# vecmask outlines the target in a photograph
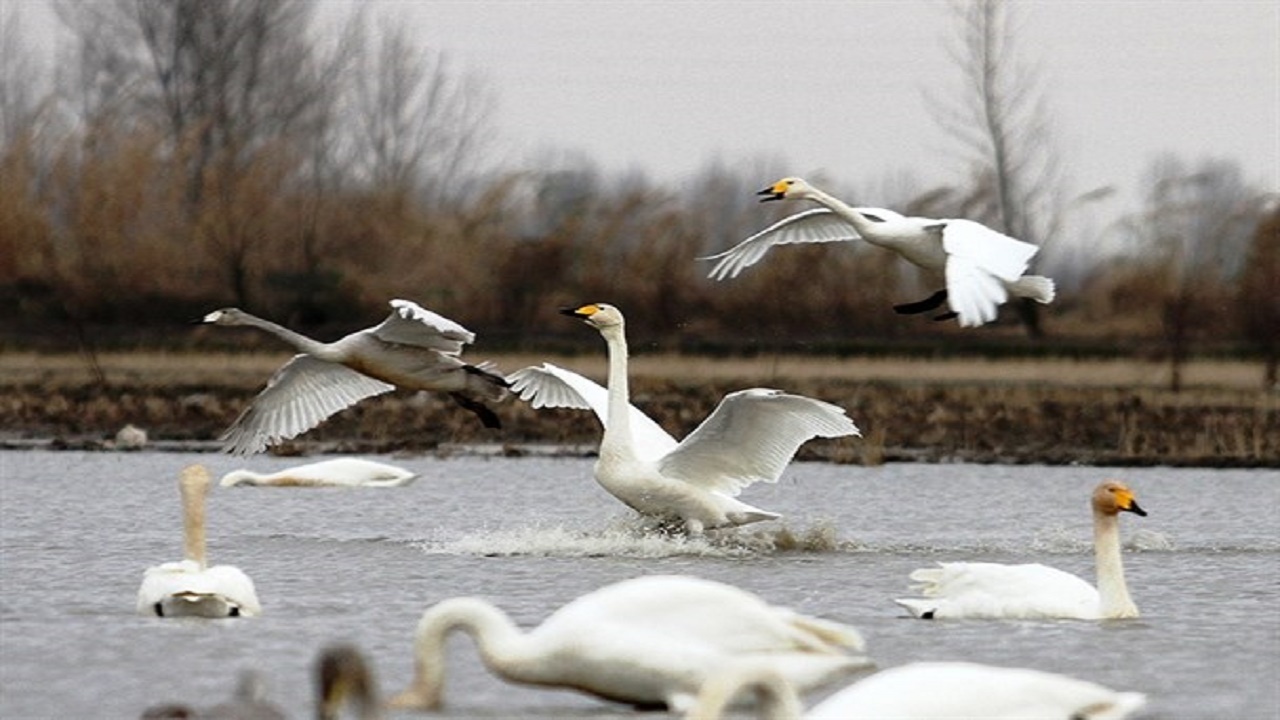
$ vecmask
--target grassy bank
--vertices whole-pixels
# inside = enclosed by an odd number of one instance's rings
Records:
[[[1259,391],[1262,367],[1248,362],[1194,361],[1185,368],[1183,392],[1166,391],[1167,366],[1135,360],[948,360],[774,356],[718,359],[641,355],[633,359],[633,400],[678,437],[694,427],[726,392],[752,386],[778,387],[844,405],[864,432],[865,438],[811,442],[800,457],[869,464],[893,460],[1236,466],[1280,466],[1280,394]],[[152,440],[206,442],[218,436],[288,355],[284,354],[106,354],[96,357],[13,353],[0,355],[0,426],[7,441],[54,438],[60,446],[94,446],[128,422],[149,430]],[[595,443],[600,427],[588,413],[534,410],[514,399],[497,408],[505,428],[487,431],[445,398],[396,393],[369,400],[335,417],[284,451],[428,451],[457,444]],[[504,372],[548,360],[602,380],[605,361],[597,356],[557,358],[512,355],[492,358]]]

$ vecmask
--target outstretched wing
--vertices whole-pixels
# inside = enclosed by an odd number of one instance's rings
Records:
[[[713,413],[660,462],[660,470],[664,476],[680,479],[703,488],[735,496],[745,487],[757,481],[776,482],[802,443],[814,437],[836,437],[861,434],[840,406],[798,395],[788,394],[778,390],[756,388],[732,393],[726,396]]]
[[[474,333],[457,323],[407,300],[396,299],[389,302],[393,309],[389,317],[377,326],[367,331],[385,342],[422,347],[453,355],[460,354],[464,345],[474,342]]]
[[[260,452],[281,441],[292,438],[315,427],[328,417],[366,398],[392,391],[394,386],[361,374],[342,365],[321,360],[305,354],[295,356],[275,373],[266,386],[221,437],[224,451],[235,454],[251,454]]]
[[[948,257],[945,273],[950,307],[958,314],[959,325],[966,327],[978,326],[995,319],[998,307],[1009,298],[1004,283],[1016,282],[1027,270],[1030,260],[1038,250],[1036,246],[1013,238],[970,220],[946,220],[942,230],[943,247]]]
[[[849,241],[861,239],[852,224],[825,208],[815,208],[782,219],[727,250],[718,254],[698,259],[718,261],[707,276],[717,280],[735,277],[748,267],[759,261],[770,248],[779,245],[803,243],[819,243]]]
[[[530,366],[517,371],[508,376],[512,391],[535,408],[572,408],[593,410],[604,427],[608,422],[608,390],[584,376],[545,362],[541,367]],[[638,455],[644,460],[656,460],[677,447],[677,441],[648,416],[634,406],[630,406],[629,422]]]

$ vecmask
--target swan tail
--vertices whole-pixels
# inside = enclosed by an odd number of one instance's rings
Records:
[[[1053,301],[1056,295],[1056,287],[1054,281],[1048,277],[1033,275],[1028,275],[1008,284],[1008,289],[1014,296],[1028,298],[1042,304],[1047,304]]]
[[[927,597],[933,597],[938,594],[943,581],[945,567],[916,569],[908,576],[915,584],[911,586],[912,590],[919,592]]]

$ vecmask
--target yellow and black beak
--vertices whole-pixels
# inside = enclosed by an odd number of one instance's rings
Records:
[[[785,187],[780,188],[780,184],[775,184],[756,193],[759,196],[763,196],[759,202],[764,202],[785,199]]]
[[[1135,499],[1129,498],[1128,505],[1121,508],[1124,511],[1132,512],[1139,516],[1147,517],[1147,512],[1139,506]]]
[[[581,305],[583,306],[561,308],[559,312],[564,315],[577,318],[583,320],[587,320],[599,311],[599,307],[595,304]]]
[[[1121,511],[1132,512],[1139,516],[1146,516],[1147,512],[1140,507],[1131,491],[1127,488],[1121,488],[1117,494],[1117,505]]]

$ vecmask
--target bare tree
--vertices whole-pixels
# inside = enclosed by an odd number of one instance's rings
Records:
[[[456,71],[443,54],[417,45],[406,26],[384,16],[373,33],[362,32],[364,39],[359,46],[356,75],[352,88],[355,99],[352,122],[357,162],[374,188],[401,196],[422,189],[428,196],[449,195],[450,185],[461,182],[475,166],[476,157],[487,135],[490,95],[476,77]],[[356,22],[366,24],[363,15]]]
[[[1263,387],[1269,390],[1280,390],[1280,205],[1274,205],[1257,226],[1240,280],[1236,303],[1244,334],[1262,353],[1265,365]]]
[[[1015,47],[1010,6],[1003,0],[969,0],[951,5],[959,33],[949,49],[964,81],[963,93],[948,103],[931,96],[934,116],[944,129],[959,142],[970,167],[970,191],[956,200],[968,215],[1021,239],[1046,248],[1061,226],[1062,179],[1059,162],[1052,149],[1049,115],[1037,68],[1020,57]],[[1037,303],[1025,298],[1016,307],[1029,336],[1042,336]]]

